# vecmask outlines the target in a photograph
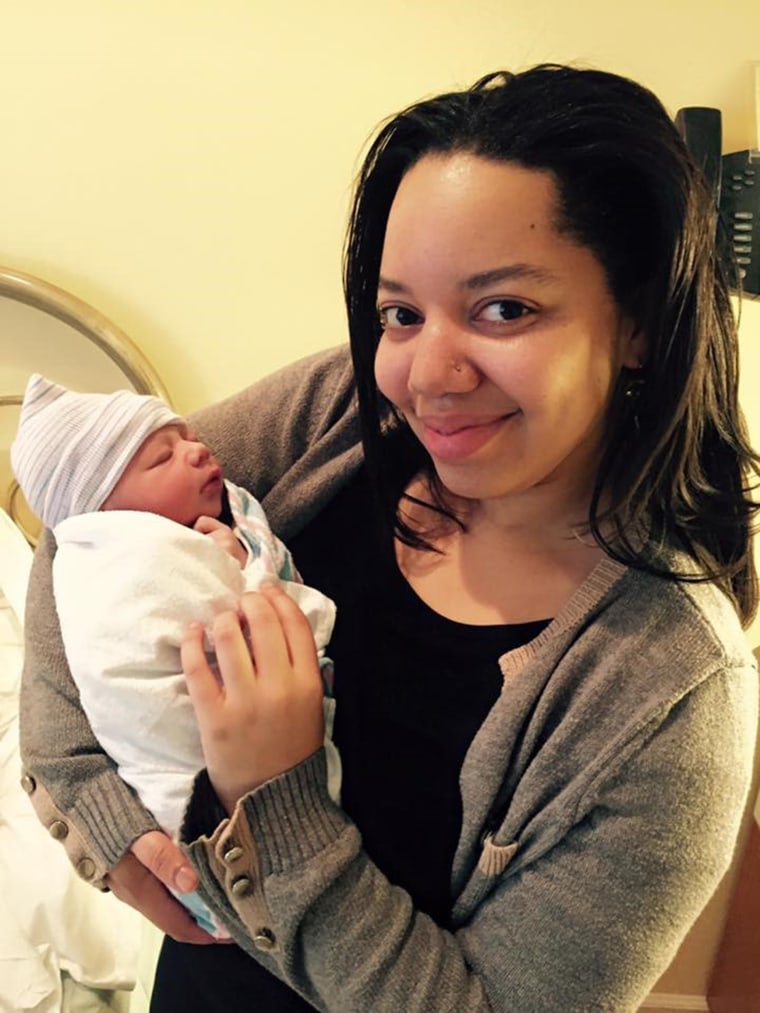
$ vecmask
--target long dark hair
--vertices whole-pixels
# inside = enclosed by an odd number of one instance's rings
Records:
[[[501,72],[484,77],[467,90],[445,94],[415,104],[387,121],[374,138],[359,175],[344,252],[344,282],[366,460],[388,522],[401,540],[420,547],[428,544],[399,514],[398,490],[388,480],[385,428],[393,413],[375,388],[374,359],[381,332],[376,309],[377,286],[386,225],[395,193],[405,173],[426,154],[462,152],[554,173],[559,195],[557,229],[592,250],[602,264],[616,304],[648,335],[647,363],[636,375],[623,368],[613,393],[606,435],[588,518],[588,528],[607,555],[638,568],[683,580],[713,580],[730,596],[745,623],[756,611],[758,591],[750,536],[755,508],[748,483],[760,460],[750,447],[738,403],[738,344],[726,273],[716,252],[716,213],[709,189],[662,104],[651,92],[626,78],[600,71],[543,64],[518,74]],[[409,473],[426,474],[436,509],[447,512],[445,497],[426,453],[396,419],[401,434],[393,452]],[[689,573],[672,572],[663,550],[674,545],[686,551],[696,565]]]

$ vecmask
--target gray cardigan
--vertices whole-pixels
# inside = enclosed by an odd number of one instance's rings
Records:
[[[504,689],[469,748],[460,776],[464,820],[452,874],[453,930],[441,929],[383,876],[363,851],[359,830],[327,794],[323,752],[243,798],[231,819],[220,822],[203,774],[197,780],[184,827],[185,844],[201,874],[202,892],[242,946],[320,1009],[338,1011],[502,1011],[533,1013],[635,1010],[665,967],[729,864],[749,783],[757,713],[757,673],[734,610],[714,585],[670,582],[603,560],[540,637],[500,659]],[[81,713],[63,654],[50,588],[53,537],[47,533],[35,557],[27,616],[27,654],[21,701],[25,783],[41,819],[64,843],[79,873],[97,885],[138,834],[156,826],[101,753]],[[273,527],[286,542],[331,498],[361,460],[348,356],[340,349],[310,358],[195,416],[194,425],[219,454],[231,480],[248,487],[263,503]],[[502,820],[494,830],[484,822],[498,793]]]

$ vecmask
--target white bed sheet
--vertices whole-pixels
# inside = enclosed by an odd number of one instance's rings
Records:
[[[62,976],[96,989],[132,989],[136,979],[142,917],[110,895],[100,893],[76,877],[62,847],[45,833],[19,783],[21,767],[18,746],[18,691],[22,659],[22,631],[23,601],[32,552],[6,514],[0,509],[0,1012],[58,1013],[64,1006]]]

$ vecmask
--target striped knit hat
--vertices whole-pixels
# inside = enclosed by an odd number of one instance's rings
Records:
[[[168,424],[183,421],[161,399],[124,390],[108,394],[72,392],[34,373],[27,384],[16,438],[11,447],[11,464],[18,483],[30,507],[45,525],[52,528],[67,517],[98,510],[111,492],[135,453],[150,434]]]

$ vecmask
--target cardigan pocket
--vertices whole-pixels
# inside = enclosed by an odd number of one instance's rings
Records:
[[[492,878],[499,876],[503,873],[519,849],[516,841],[502,846],[493,842],[493,833],[489,831],[483,838],[482,850],[478,862],[477,868],[485,876]]]
[[[499,882],[518,850],[520,845],[515,841],[505,844],[496,844],[493,839],[493,832],[489,831],[483,836],[480,855],[477,864],[452,909],[451,920],[453,927],[457,927],[467,920]]]

